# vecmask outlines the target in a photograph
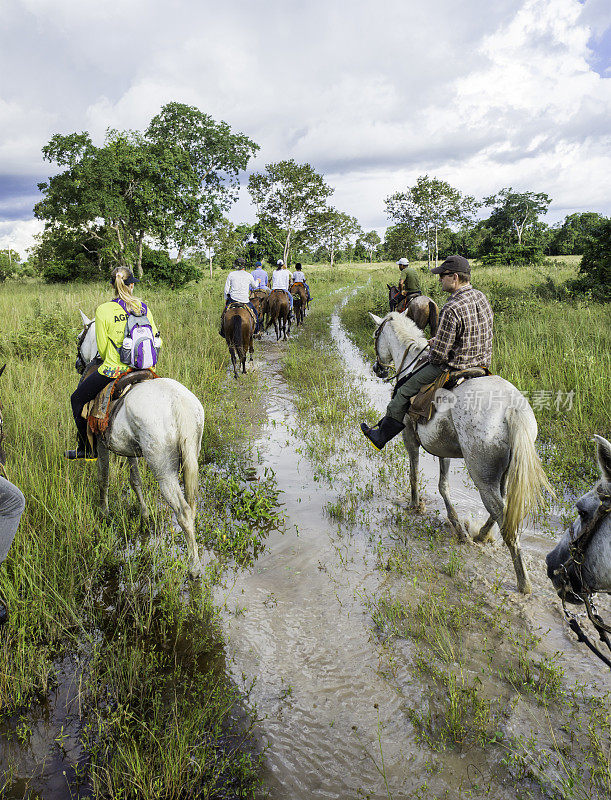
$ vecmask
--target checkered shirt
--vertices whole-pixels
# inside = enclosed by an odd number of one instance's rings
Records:
[[[483,293],[469,285],[458,289],[443,306],[436,335],[430,340],[429,362],[441,366],[448,366],[454,369],[464,369],[478,366],[490,368],[492,355],[493,323],[493,314],[490,304]]]

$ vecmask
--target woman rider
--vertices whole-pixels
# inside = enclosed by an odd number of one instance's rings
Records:
[[[96,451],[91,449],[87,435],[87,421],[82,415],[83,408],[90,401],[106,386],[131,367],[120,360],[120,348],[124,338],[127,315],[118,300],[122,300],[127,311],[136,315],[143,314],[143,302],[133,296],[133,287],[137,280],[126,267],[118,267],[111,273],[111,281],[115,294],[115,299],[98,306],[95,313],[95,330],[98,353],[103,361],[100,367],[80,383],[71,397],[71,405],[78,433],[77,448],[66,452],[67,459],[85,459],[94,460],[98,457]],[[146,314],[151,326],[154,336],[158,338],[158,330],[148,309]]]

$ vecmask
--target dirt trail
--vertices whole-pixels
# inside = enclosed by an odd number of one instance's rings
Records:
[[[381,497],[371,525],[353,525],[348,536],[332,522],[324,507],[336,501],[339,492],[320,481],[302,452],[301,425],[281,371],[284,346],[267,339],[258,347],[256,368],[264,375],[267,420],[255,445],[262,466],[274,468],[289,522],[287,532],[270,537],[268,550],[250,574],[239,574],[224,597],[226,604],[225,622],[234,677],[239,684],[256,679],[250,697],[259,712],[258,735],[266,750],[265,785],[272,798],[406,798],[426,789],[454,796],[458,786],[469,788],[474,770],[492,783],[495,798],[515,798],[515,787],[498,776],[501,755],[445,753],[432,770],[431,750],[418,742],[408,716],[406,699],[427,706],[422,687],[410,672],[411,648],[403,645],[404,662],[396,667],[393,681],[382,678],[381,651],[364,601],[398,582],[375,568],[375,548],[370,534],[373,526],[381,530],[390,499]],[[468,566],[473,578],[484,587],[499,572],[517,608],[536,630],[550,631],[543,645],[547,651],[568,650],[567,666],[595,684],[601,680],[598,665],[569,638],[562,624],[555,596],[547,584],[541,557],[550,547],[550,538],[527,529],[524,540],[535,593],[529,601],[516,595],[513,568],[501,545],[477,549],[477,558]],[[375,379],[345,335],[336,313],[332,320],[332,335],[351,371],[380,411],[386,404],[389,388]],[[484,518],[484,512],[464,470],[452,468],[452,493],[461,518]],[[433,458],[422,460],[428,509],[442,511],[442,504],[435,492],[437,467]],[[364,476],[368,464],[360,463]]]

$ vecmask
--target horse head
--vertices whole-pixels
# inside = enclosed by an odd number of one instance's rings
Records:
[[[89,320],[87,316],[81,311],[80,312],[83,324],[83,328],[77,338],[77,355],[76,368],[77,372],[83,372],[86,365],[93,361],[97,354],[97,345],[95,333],[95,324],[94,320]]]
[[[389,291],[389,310],[394,311],[398,305],[399,299],[401,295],[398,287],[387,284],[387,287]]]
[[[559,543],[546,557],[548,575],[560,597],[570,603],[582,603],[582,596],[597,592],[611,592],[611,494],[611,442],[596,434],[597,454],[601,477],[597,484],[575,503],[578,515]]]
[[[376,325],[376,330],[374,333],[374,348],[376,356],[376,360],[372,368],[375,375],[383,379],[387,377],[392,360],[392,353],[385,337],[381,337],[386,320],[379,317],[373,313],[369,312],[370,317]]]

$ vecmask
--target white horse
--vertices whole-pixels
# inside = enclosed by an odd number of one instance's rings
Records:
[[[198,461],[204,422],[204,409],[195,395],[178,382],[169,378],[159,378],[138,383],[130,389],[106,434],[107,445],[98,436],[98,474],[101,510],[104,515],[108,515],[109,450],[128,459],[130,470],[130,484],[139,502],[143,520],[147,521],[149,516],[143,493],[137,458],[143,456],[157,481],[162,495],[172,509],[180,526],[184,532],[191,562],[190,573],[192,577],[201,577],[205,572],[199,556],[195,535],[196,500],[199,480]],[[81,310],[84,337],[80,343],[79,354],[86,365],[97,356],[95,325]],[[181,464],[184,478],[184,495],[178,482]]]
[[[582,596],[596,592],[611,593],[611,443],[603,437],[595,435],[601,477],[599,482],[575,503],[579,515],[557,545],[546,557],[548,575],[561,598],[571,602],[582,603]]]
[[[489,517],[474,539],[482,543],[491,540],[491,529],[496,521],[513,560],[519,591],[525,594],[531,593],[531,585],[519,546],[519,526],[524,517],[541,503],[543,488],[552,491],[534,446],[537,433],[537,425],[533,412],[526,399],[512,384],[497,375],[468,379],[451,391],[439,390],[436,414],[428,423],[415,426],[406,414],[403,436],[410,463],[411,504],[422,511],[424,507],[419,498],[418,483],[419,445],[440,460],[439,491],[444,501],[450,523],[461,541],[467,541],[467,532],[460,522],[449,497],[448,469],[451,458],[463,458],[468,472],[479,492]],[[375,336],[377,361],[373,370],[381,377],[389,364],[407,365],[407,375],[415,368],[411,363],[428,344],[420,329],[409,318],[392,311],[384,319],[370,314],[377,327]]]

